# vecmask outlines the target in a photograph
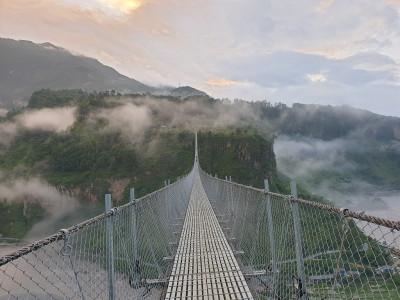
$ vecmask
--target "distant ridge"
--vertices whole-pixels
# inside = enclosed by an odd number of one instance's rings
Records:
[[[10,39],[0,38],[0,108],[4,108],[11,109],[16,107],[25,105],[34,91],[39,89],[46,88],[55,90],[60,89],[82,89],[90,92],[95,90],[98,91],[113,90],[123,93],[136,93],[151,92],[156,89],[146,85],[136,80],[130,78],[119,73],[114,69],[104,65],[94,59],[82,56],[74,55],[67,50],[49,43],[37,44],[30,41],[22,40],[18,41]]]
[[[180,87],[172,90],[171,92],[171,96],[178,97],[179,97],[182,99],[192,96],[206,96],[208,95],[204,92],[196,89],[189,86],[183,86],[185,87]]]

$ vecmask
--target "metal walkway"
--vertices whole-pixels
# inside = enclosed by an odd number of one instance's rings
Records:
[[[253,299],[247,284],[240,269],[237,261],[228,243],[220,226],[202,185],[196,164],[194,183],[183,228],[168,285],[166,300],[191,299]]]

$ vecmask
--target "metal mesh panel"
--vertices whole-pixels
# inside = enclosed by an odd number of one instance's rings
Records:
[[[185,178],[158,191],[92,219],[42,240],[0,259],[0,299],[125,299],[129,298],[140,299],[159,299],[165,291],[167,281],[172,265],[172,260],[183,224],[182,219],[185,214],[193,182],[193,172]]]
[[[377,218],[321,204],[306,201],[289,196],[276,194],[214,178],[202,172],[201,177],[205,189],[222,228],[232,247],[255,298],[264,299],[400,299],[400,246],[399,236],[400,223]]]
[[[400,299],[400,278],[398,265],[400,261],[399,240],[400,222],[395,222],[288,196],[273,193],[217,179],[200,172],[201,181],[219,224],[234,254],[254,298],[263,299]],[[189,176],[161,190],[23,248],[18,251],[0,259],[0,299],[144,299],[157,299],[165,297],[167,279],[170,275],[177,248],[193,184],[194,171]],[[220,265],[218,261],[211,261],[212,265]]]

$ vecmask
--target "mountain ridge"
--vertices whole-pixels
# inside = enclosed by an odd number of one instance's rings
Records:
[[[95,59],[79,55],[75,55],[66,49],[59,47],[47,42],[40,44],[24,40],[19,41],[10,39],[0,38],[0,106],[7,109],[23,106],[28,102],[29,98],[34,91],[42,88],[55,89],[81,89],[89,92],[99,90],[112,90],[123,93],[140,93],[151,92],[156,89],[119,73],[114,69],[101,63]]]

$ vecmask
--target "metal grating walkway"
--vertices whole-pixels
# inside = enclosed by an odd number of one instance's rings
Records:
[[[168,286],[166,300],[189,299],[253,299],[247,284],[231,249],[218,222],[215,214],[208,199],[201,182],[196,165],[196,170],[193,188],[180,240]]]

